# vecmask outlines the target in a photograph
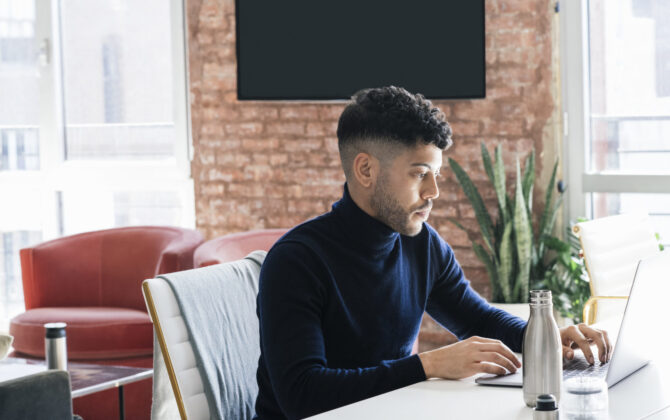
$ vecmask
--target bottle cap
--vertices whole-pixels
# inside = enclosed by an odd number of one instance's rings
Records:
[[[55,323],[48,323],[44,324],[46,331],[46,338],[59,338],[67,336],[65,333],[66,323],[62,322],[57,322]]]
[[[542,394],[537,397],[535,411],[553,411],[558,409],[555,397],[550,394]]]
[[[552,295],[551,291],[547,290],[530,290],[530,305],[539,305],[552,304]]]

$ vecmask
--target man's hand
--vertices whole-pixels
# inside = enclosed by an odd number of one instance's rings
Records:
[[[450,379],[459,379],[471,376],[478,373],[489,373],[503,376],[508,371],[514,373],[522,364],[512,351],[500,341],[492,339],[474,336],[465,340],[434,350],[418,354],[427,378],[436,377]]]
[[[592,328],[583,323],[566,327],[559,329],[563,347],[563,355],[567,360],[572,360],[574,356],[573,349],[580,348],[583,352],[586,359],[590,364],[594,364],[595,361],[591,346],[593,344],[597,345],[600,362],[605,363],[609,361],[612,355],[613,347],[606,331]]]

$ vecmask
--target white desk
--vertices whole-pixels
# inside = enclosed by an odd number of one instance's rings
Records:
[[[532,409],[526,407],[523,401],[522,388],[510,388],[483,386],[474,383],[474,377],[458,381],[432,380],[419,383],[324,413],[312,418],[316,420],[343,419],[351,420],[368,419],[460,419],[532,419]],[[611,420],[628,420],[646,418],[657,420],[669,418],[670,412],[665,408],[670,407],[670,363],[663,361],[659,363],[653,362],[609,389],[609,412]]]
[[[645,418],[645,420],[669,420],[670,418],[670,406],[669,406],[659,411],[654,413],[648,417]]]

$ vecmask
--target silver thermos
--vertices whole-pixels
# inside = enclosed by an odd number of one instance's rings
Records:
[[[67,370],[67,357],[66,336],[65,331],[66,323],[60,322],[55,323],[48,323],[44,325],[46,331],[45,342],[45,352],[47,369],[63,370]]]
[[[522,358],[523,362],[523,394],[525,404],[530,407],[535,407],[537,397],[543,394],[552,394],[559,401],[562,382],[562,347],[559,330],[553,316],[552,291],[542,290],[531,290],[530,295],[530,317],[524,334]]]

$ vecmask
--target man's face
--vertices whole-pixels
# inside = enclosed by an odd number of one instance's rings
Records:
[[[424,221],[428,218],[432,205],[432,201],[439,196],[437,181],[442,163],[442,150],[431,144],[424,144],[420,142],[414,148],[408,149],[399,155],[388,165],[383,165],[376,183],[370,202],[376,218],[403,235],[414,236],[421,232]]]

